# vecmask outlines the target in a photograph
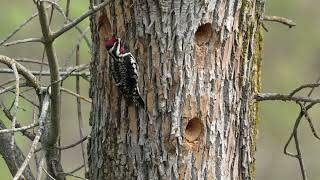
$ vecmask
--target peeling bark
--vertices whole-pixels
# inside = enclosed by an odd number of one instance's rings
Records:
[[[172,0],[112,0],[108,7],[91,18],[92,37],[94,46],[91,68],[92,73],[90,96],[93,101],[90,122],[92,130],[88,148],[90,172],[90,179],[254,179],[257,107],[251,100],[252,95],[259,91],[262,36],[259,30],[264,7],[264,2],[257,0],[186,0],[182,1]],[[135,57],[140,68],[139,87],[147,106],[145,110],[129,106],[119,93],[110,74],[108,56],[103,44],[104,37],[116,35],[124,40]],[[101,1],[95,0],[95,5]]]

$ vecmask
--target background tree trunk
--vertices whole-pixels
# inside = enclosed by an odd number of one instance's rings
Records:
[[[264,7],[263,1],[255,0],[201,0],[197,1],[191,0],[180,1],[176,0],[113,0],[104,10],[91,18],[93,46],[93,55],[91,65],[92,74],[90,95],[93,101],[90,123],[92,130],[88,148],[90,169],[89,173],[90,179],[254,179],[254,159],[256,132],[257,106],[252,100],[252,95],[259,90],[259,83],[261,55],[261,45],[260,22]],[[140,69],[139,87],[143,98],[147,105],[146,110],[136,108],[128,105],[118,92],[110,73],[108,56],[103,44],[104,38],[113,34],[123,38],[136,58]],[[95,0],[95,5],[101,1]],[[98,31],[99,23],[102,28]]]

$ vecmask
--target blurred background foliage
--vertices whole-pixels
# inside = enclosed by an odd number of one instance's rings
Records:
[[[33,14],[36,12],[36,8],[32,1],[21,1],[1,0],[0,12],[1,12],[0,20],[1,24],[0,31],[0,38],[1,40],[9,34],[14,29]],[[76,105],[76,99],[73,97],[62,92],[62,112],[61,145],[68,145],[80,139],[78,127],[78,123]],[[19,58],[23,57],[33,59],[41,60],[43,51],[43,46],[39,43],[30,43],[26,44],[21,44],[16,46],[12,46],[0,49],[0,54],[15,58]],[[66,59],[71,53],[70,51],[74,48],[81,34],[74,29],[57,38],[54,44],[57,52],[57,56],[59,60],[60,68],[66,68],[64,66]],[[82,164],[81,149],[79,145],[74,148],[63,151],[62,156],[62,162],[65,172],[69,172]],[[37,16],[27,26],[7,42],[9,42],[20,39],[35,37],[41,37],[41,33],[38,18]],[[20,98],[19,105],[25,109],[19,109],[18,118],[19,123],[26,125],[32,123],[32,113],[33,109],[30,104]],[[70,12],[70,18],[75,19],[84,13],[88,8],[88,1],[71,1],[72,5]],[[90,51],[83,39],[80,45],[80,64],[85,64],[90,62]],[[90,133],[88,122],[91,104],[82,101],[82,107],[83,117],[85,124],[85,134]],[[0,159],[0,180],[13,179],[2,157]],[[57,30],[63,26],[64,20],[61,15],[54,11],[52,25],[52,30]],[[26,155],[30,147],[30,141],[16,132],[17,143],[21,145]],[[63,83],[65,88],[75,91],[75,77],[70,77]],[[88,97],[89,82],[81,79],[81,95]],[[4,101],[9,108],[14,97],[14,94],[0,95],[0,99]],[[0,82],[2,83],[15,77],[9,74],[0,74]],[[84,20],[79,26],[83,31],[89,26],[89,19]],[[40,65],[21,63],[33,70],[40,70]],[[2,110],[0,113],[0,119],[6,123],[7,127],[11,127],[10,122],[4,116]],[[68,66],[75,66],[75,55],[73,55]],[[34,94],[31,92],[25,95],[36,102]],[[66,0],[60,0],[60,4],[65,10]],[[83,169],[74,175],[83,177]],[[48,85],[48,78],[42,77],[43,83]],[[91,41],[90,29],[86,35]],[[0,68],[8,68],[4,65],[0,65]],[[44,66],[44,70],[48,70],[48,67]],[[32,167],[34,167],[34,162],[31,163]],[[74,179],[71,176],[67,179]]]
[[[262,77],[263,92],[274,92],[287,93],[301,84],[314,82],[319,75],[320,38],[319,34],[320,30],[319,12],[320,1],[314,0],[267,0],[266,5],[266,14],[287,17],[297,23],[296,27],[289,29],[285,26],[275,23],[265,22],[270,32],[265,32],[265,51],[263,60]],[[262,102],[261,107],[261,116],[259,126],[260,131],[258,136],[257,157],[257,180],[284,179],[296,180],[301,179],[300,171],[297,160],[284,155],[283,150],[284,145],[292,130],[294,121],[298,114],[298,107],[295,103],[272,102]],[[0,40],[4,37],[28,17],[36,11],[32,1],[19,1],[1,0],[0,15],[1,26],[0,31]],[[299,129],[302,150],[309,179],[318,179],[320,163],[318,159],[320,144],[312,135],[308,125],[304,121]],[[76,103],[75,98],[62,93],[62,116],[62,137],[61,144],[66,145],[79,139],[79,134],[77,126]],[[22,57],[41,60],[43,48],[41,44],[33,43],[9,47],[0,49],[0,54],[15,58]],[[60,37],[55,43],[59,61],[62,66],[81,34],[73,30]],[[80,145],[75,148],[63,151],[62,156],[65,171],[69,171],[81,164]],[[41,36],[38,19],[36,18],[11,40]],[[18,115],[19,122],[26,125],[32,121],[32,107],[22,99],[19,104],[25,109],[20,109]],[[72,1],[72,7],[69,16],[74,19],[82,14],[88,7],[88,1]],[[83,41],[80,45],[80,54],[81,64],[90,63],[90,56],[89,49]],[[0,179],[11,179],[11,176],[2,158],[0,158]],[[90,104],[83,102],[82,107],[86,128],[86,134],[89,133],[88,121],[90,109]],[[54,13],[52,29],[57,29],[62,26],[64,22],[60,15]],[[17,142],[22,145],[24,151],[27,152],[30,145],[24,138],[17,133]],[[320,126],[320,123],[316,121],[320,116],[317,105],[311,112],[316,128]],[[89,83],[81,79],[81,94],[88,96]],[[75,78],[69,78],[63,85],[67,88],[75,90]],[[5,101],[8,107],[14,96],[12,95],[0,95],[1,99]],[[13,78],[13,76],[1,74],[0,83]],[[88,19],[79,25],[84,31],[90,23]],[[1,111],[0,117],[10,128],[10,124]],[[38,71],[40,66],[35,65],[24,65]],[[69,65],[75,65],[74,55]],[[61,5],[65,8],[65,0],[61,0]],[[28,93],[28,97],[33,97],[33,93]],[[0,68],[8,68],[1,64]],[[317,90],[314,95],[320,95]],[[77,174],[83,176],[83,171]],[[90,38],[90,31],[86,37]]]
[[[317,80],[319,76],[320,56],[320,21],[316,19],[320,18],[320,1],[314,0],[267,0],[265,15],[274,15],[286,17],[295,21],[298,26],[289,29],[285,26],[275,23],[265,22],[270,32],[265,32],[264,40],[265,47],[262,70],[262,92],[272,92],[287,93],[304,83],[311,83]],[[284,102],[273,102],[267,101],[261,103],[261,116],[259,126],[259,130],[257,152],[257,180],[270,180],[272,179],[281,180],[285,179],[296,180],[302,179],[297,159],[283,155],[283,148],[293,128],[294,122],[298,115],[299,109],[298,105],[294,103]],[[307,173],[309,179],[319,179],[320,175],[319,169],[320,165],[319,157],[320,142],[314,138],[306,121],[303,120],[301,125],[298,130],[300,135],[300,141]],[[317,131],[320,125],[318,119],[320,117],[319,106],[315,106],[310,112]],[[294,146],[290,145],[290,150],[295,153]],[[319,96],[319,91],[315,91],[314,96]],[[301,95],[308,93],[305,90]]]

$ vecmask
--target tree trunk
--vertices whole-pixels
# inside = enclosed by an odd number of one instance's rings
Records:
[[[264,8],[263,0],[182,0],[110,0],[110,4],[102,11],[91,18],[93,46],[93,55],[91,65],[91,84],[90,95],[93,101],[90,123],[92,130],[88,148],[89,158],[89,173],[90,179],[98,180],[105,179],[255,179],[255,162],[257,106],[252,99],[253,94],[259,91],[259,85],[262,37],[260,31],[260,22]],[[103,44],[103,39],[115,35],[124,40],[135,57],[139,66],[139,87],[147,109],[139,109],[127,103],[118,91],[110,72],[109,58]],[[101,3],[95,0],[95,4]]]

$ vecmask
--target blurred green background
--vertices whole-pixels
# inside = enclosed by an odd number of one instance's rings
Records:
[[[320,55],[320,22],[318,19],[320,16],[320,1],[314,0],[268,0],[266,3],[266,10],[265,14],[283,16],[293,20],[297,23],[296,27],[289,29],[285,26],[275,23],[265,22],[270,31],[265,34],[265,50],[262,71],[262,92],[274,92],[287,93],[301,84],[314,82],[319,77]],[[297,159],[283,155],[283,148],[293,128],[294,122],[298,115],[299,108],[295,103],[279,102],[268,102],[261,102],[261,118],[259,126],[260,131],[258,136],[257,159],[257,179],[269,180],[274,179],[280,180],[284,179],[297,180],[302,179]],[[318,170],[320,166],[319,156],[320,142],[314,138],[305,120],[303,120],[299,130],[301,147],[307,173],[309,179],[320,179],[320,171]],[[313,119],[317,131],[320,125],[318,120],[320,113],[317,105],[310,113]],[[291,152],[296,153],[292,144],[290,147]],[[318,96],[320,91],[315,91],[314,96]]]
[[[298,26],[291,29],[276,23],[265,22],[270,32],[265,32],[265,49],[262,72],[263,92],[276,92],[285,93],[302,84],[314,82],[319,76],[318,69],[320,65],[319,57],[320,53],[320,23],[318,19],[320,15],[320,0],[267,0],[266,5],[266,14],[287,17],[294,20]],[[284,155],[283,150],[284,145],[290,134],[299,109],[295,103],[271,102],[262,102],[261,107],[261,116],[259,127],[257,154],[257,180],[285,179],[296,180],[302,179],[297,160]],[[4,37],[28,17],[36,11],[31,1],[17,1],[1,0],[0,33],[0,40]],[[318,154],[320,147],[320,142],[313,137],[307,125],[304,120],[299,130],[302,151],[309,179],[320,179]],[[79,139],[76,111],[76,99],[63,93],[62,124],[62,144],[67,145]],[[40,44],[26,44],[0,49],[0,54],[15,58],[24,57],[35,59],[41,59],[43,49]],[[60,64],[64,64],[66,57],[70,55],[70,51],[79,38],[80,34],[73,30],[62,36],[55,44]],[[62,157],[65,171],[69,171],[81,164],[80,145],[75,148],[63,151]],[[36,18],[11,40],[32,37],[40,37],[38,19]],[[27,109],[19,110],[18,119],[23,124],[29,124],[32,118],[32,108],[22,99],[19,104]],[[70,18],[76,18],[89,7],[86,1],[72,1],[72,8],[70,14]],[[89,50],[83,40],[81,46],[81,64],[90,62]],[[11,176],[2,158],[0,158],[0,179],[11,179]],[[85,123],[88,130],[88,117],[90,109],[90,104],[83,102],[82,107]],[[317,120],[320,116],[317,105],[311,112],[317,131],[320,124]],[[57,30],[63,23],[61,16],[55,13],[52,27]],[[81,94],[88,96],[89,82],[81,80]],[[26,142],[24,137],[17,135],[17,142],[23,145],[26,154],[30,145]],[[70,78],[64,84],[67,89],[75,90],[75,78]],[[0,98],[6,102],[8,107],[14,96],[0,95]],[[13,76],[0,74],[0,82],[13,78]],[[90,22],[87,20],[79,25],[84,30]],[[1,111],[0,119],[8,123]],[[74,55],[69,64],[74,66],[75,62]],[[65,1],[61,1],[62,7],[65,7]],[[39,69],[39,66],[32,66],[33,69]],[[77,173],[82,176],[83,170]],[[1,69],[7,67],[0,64]],[[320,95],[317,90],[314,95]],[[90,39],[90,33],[86,36]],[[86,130],[86,135],[90,132]],[[292,151],[294,146],[290,146]]]

